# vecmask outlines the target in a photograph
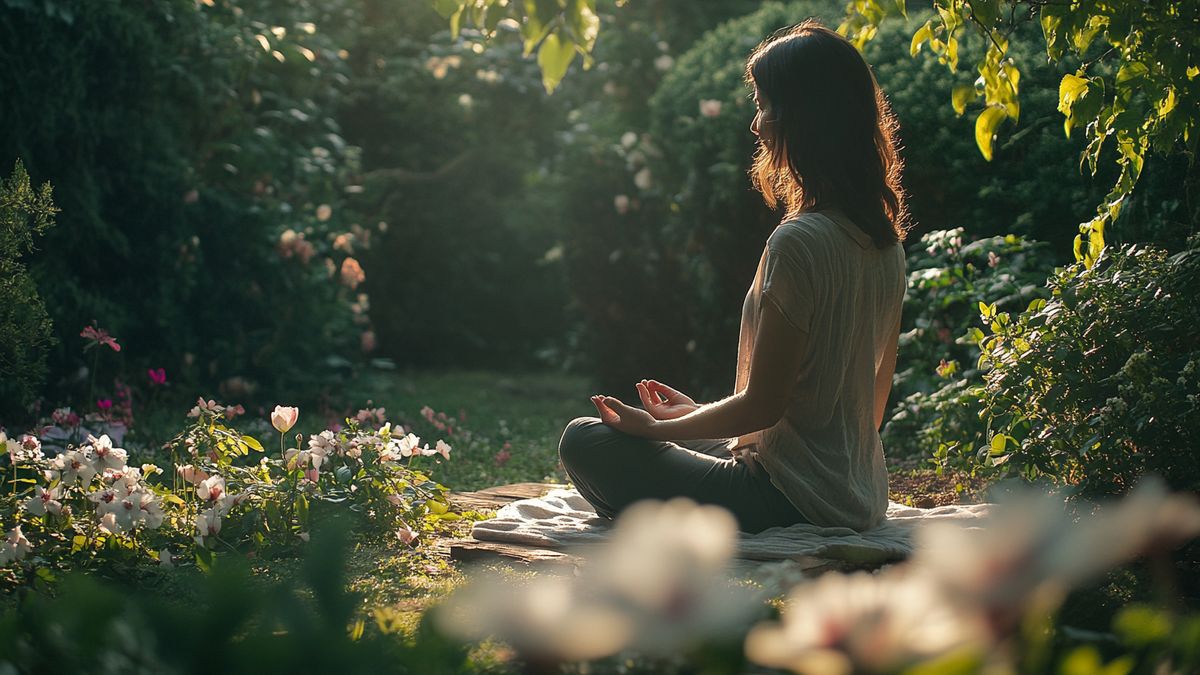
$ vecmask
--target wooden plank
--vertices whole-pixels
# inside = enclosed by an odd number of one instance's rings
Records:
[[[493,511],[508,503],[521,499],[535,498],[543,496],[552,489],[566,487],[565,485],[544,483],[519,483],[509,485],[495,486],[472,492],[452,492],[449,497],[452,504],[462,510]]]
[[[554,550],[494,542],[487,542],[470,539],[456,539],[447,541],[450,559],[466,562],[497,562],[516,563],[528,566],[571,566],[582,563],[582,559],[577,556]]]

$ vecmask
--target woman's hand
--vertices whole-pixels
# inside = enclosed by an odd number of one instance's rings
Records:
[[[679,418],[692,412],[700,407],[693,399],[665,384],[652,380],[643,380],[636,385],[639,396],[646,411],[654,418],[658,420],[666,420]]]
[[[630,407],[613,397],[596,395],[590,398],[597,410],[601,421],[607,425],[630,435],[647,438],[655,438],[654,431],[658,421],[646,411]]]

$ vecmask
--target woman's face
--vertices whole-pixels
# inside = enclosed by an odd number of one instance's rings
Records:
[[[751,124],[750,129],[757,137],[762,138],[761,132],[764,126],[769,125],[773,122],[770,109],[769,104],[762,96],[756,86],[753,97],[756,108],[756,114]]]

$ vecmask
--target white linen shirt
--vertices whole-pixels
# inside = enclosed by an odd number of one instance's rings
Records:
[[[756,457],[773,483],[808,521],[819,526],[844,526],[860,531],[880,523],[887,508],[888,484],[882,445],[875,423],[874,384],[892,331],[896,329],[906,288],[904,249],[900,243],[881,249],[839,209],[810,212],[780,224],[770,235],[744,303],[741,320],[735,392],[746,388],[763,297],[774,303],[787,320],[806,335],[799,373],[783,418],[772,427],[740,437],[736,446],[755,445]]]

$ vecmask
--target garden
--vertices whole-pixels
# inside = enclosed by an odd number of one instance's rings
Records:
[[[0,0],[0,602],[0,673],[151,672],[854,673],[1122,675],[1200,672],[1200,171],[1200,6],[1190,0],[787,0],[157,0]],[[633,383],[653,377],[709,402],[733,393],[740,307],[767,237],[781,220],[747,179],[756,146],[745,59],[766,37],[812,16],[847,37],[864,55],[897,118],[911,228],[904,243],[907,285],[894,375],[881,429],[893,513],[982,513],[969,527],[935,522],[915,528],[904,556],[865,560],[752,559],[729,511],[684,500],[640,502],[623,513],[600,544],[515,558],[464,544],[497,516],[499,487],[546,491],[572,485],[557,451],[564,428],[598,391],[636,401]]]

